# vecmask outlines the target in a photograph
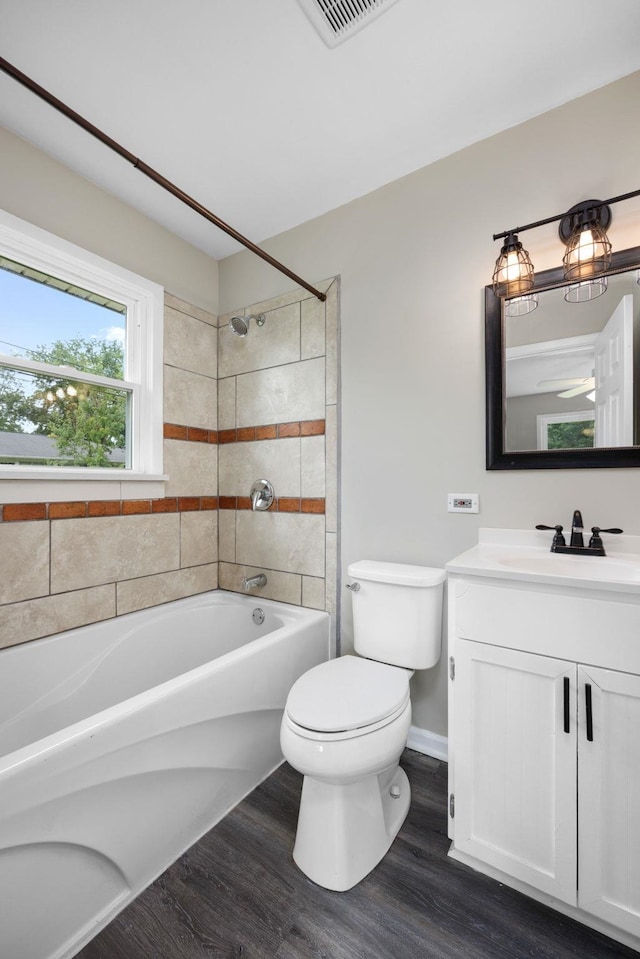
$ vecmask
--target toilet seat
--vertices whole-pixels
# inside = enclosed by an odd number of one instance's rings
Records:
[[[412,671],[403,668],[348,655],[318,665],[299,678],[290,691],[286,706],[286,718],[292,728],[297,728],[301,735],[311,738],[350,738],[370,732],[391,722],[404,711],[409,701],[409,681]]]

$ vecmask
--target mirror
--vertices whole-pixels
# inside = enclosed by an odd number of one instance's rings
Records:
[[[567,285],[561,267],[537,274],[532,292],[538,296],[538,308],[523,316],[507,316],[505,306],[509,301],[498,298],[490,285],[485,290],[487,469],[640,467],[640,246],[613,254],[605,294],[586,302],[576,303],[563,300]]]

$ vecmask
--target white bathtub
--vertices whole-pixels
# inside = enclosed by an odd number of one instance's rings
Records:
[[[0,956],[4,959],[65,959],[72,956],[146,886],[280,764],[279,727],[288,689],[303,672],[329,657],[329,616],[325,613],[223,592],[212,592],[0,651]],[[252,613],[258,606],[266,613],[263,625],[253,624]]]

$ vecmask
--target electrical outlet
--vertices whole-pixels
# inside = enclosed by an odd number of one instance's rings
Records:
[[[476,493],[449,493],[447,500],[447,506],[448,512],[475,513],[479,513],[479,495]]]

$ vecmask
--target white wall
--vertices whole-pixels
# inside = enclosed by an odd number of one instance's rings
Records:
[[[4,128],[0,127],[0,208],[164,286],[167,291],[192,304],[218,314],[218,265],[216,261],[110,194],[96,186]]]
[[[640,534],[640,509],[635,500],[640,474],[632,470],[486,472],[484,462],[483,286],[489,282],[499,247],[491,234],[561,212],[586,197],[606,198],[639,188],[640,136],[636,107],[640,99],[640,72],[464,150],[263,244],[265,248],[310,282],[339,273],[342,278],[342,576],[351,561],[366,558],[440,565],[476,541],[478,525],[532,528],[537,522],[568,524],[574,509],[581,508],[586,524],[621,525],[629,532]],[[220,263],[220,312],[291,289],[291,282],[248,253],[240,253]],[[446,679],[443,659],[439,667],[414,679],[414,723],[437,734],[446,734]],[[640,202],[616,205],[610,236],[616,250],[640,243]],[[553,226],[522,235],[538,270],[559,265],[563,251]],[[482,512],[476,517],[446,513],[446,493],[479,492]],[[350,602],[343,594],[343,642],[348,649],[351,639]]]

